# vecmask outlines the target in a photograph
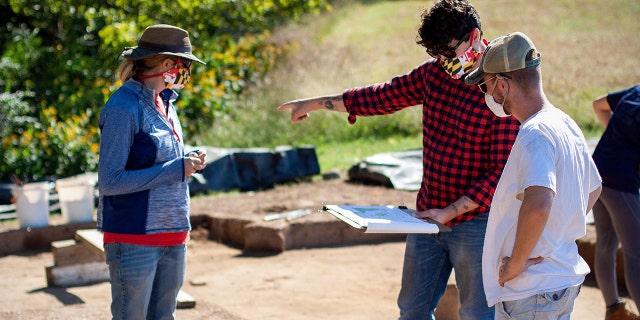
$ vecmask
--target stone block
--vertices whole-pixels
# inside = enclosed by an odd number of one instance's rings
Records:
[[[82,286],[107,281],[109,280],[109,269],[107,264],[103,261],[99,262],[95,262],[81,263],[63,266],[46,266],[46,271],[47,285],[51,287],[65,287]]]

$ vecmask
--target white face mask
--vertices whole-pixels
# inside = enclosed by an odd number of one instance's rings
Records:
[[[504,111],[503,104],[499,104],[494,100],[493,95],[486,93],[485,96],[485,100],[487,105],[492,112],[498,117],[508,117],[509,115]],[[506,101],[506,96],[505,99]]]
[[[485,93],[485,100],[487,105],[492,112],[498,117],[506,117],[510,116],[504,111],[504,103],[506,102],[507,94],[504,95],[504,99],[502,104],[496,102],[492,94],[497,86],[497,84],[498,80],[496,78],[496,82],[491,93]],[[502,77],[498,77],[498,78],[503,79]]]

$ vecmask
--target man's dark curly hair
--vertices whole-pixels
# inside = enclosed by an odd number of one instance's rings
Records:
[[[454,39],[461,39],[469,33],[473,28],[477,28],[481,30],[481,21],[478,13],[471,3],[466,0],[437,0],[433,7],[423,10],[421,14],[421,24],[419,28],[416,43],[424,47],[432,52],[439,53],[445,51],[449,48],[449,43]]]

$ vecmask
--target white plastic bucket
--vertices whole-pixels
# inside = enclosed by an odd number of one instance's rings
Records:
[[[93,175],[82,175],[61,179],[56,180],[56,189],[58,193],[60,206],[63,220],[67,223],[81,223],[93,221],[94,205],[94,188],[96,180]]]
[[[22,228],[35,228],[47,226],[49,223],[49,194],[52,186],[50,182],[37,182],[33,183],[28,183],[20,186],[16,185],[11,187],[11,192],[16,201],[16,215],[21,229]]]

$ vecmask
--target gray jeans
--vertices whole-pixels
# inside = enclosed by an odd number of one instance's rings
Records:
[[[640,257],[640,195],[618,191],[604,186],[600,197],[593,208],[594,217],[597,236],[595,259],[595,274],[598,286],[601,290],[607,307],[619,301],[616,273],[616,254],[620,243],[621,244],[624,257],[625,282],[628,290],[636,305],[640,308]]]

